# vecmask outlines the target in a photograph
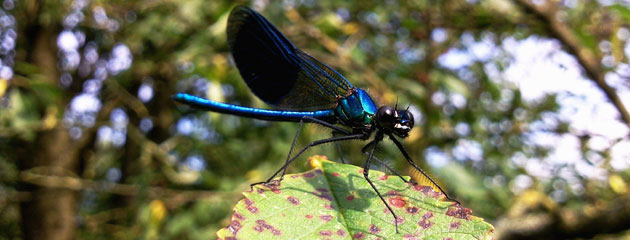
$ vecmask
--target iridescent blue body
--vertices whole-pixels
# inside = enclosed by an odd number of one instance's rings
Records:
[[[336,116],[340,122],[347,126],[355,128],[371,128],[373,123],[373,118],[377,111],[377,107],[371,98],[363,89],[356,88],[346,97],[338,98],[338,104],[334,111]]]
[[[234,115],[239,116],[264,120],[273,121],[291,121],[298,122],[306,117],[310,117],[322,120],[329,123],[335,123],[339,122],[347,126],[355,128],[366,128],[371,129],[373,125],[373,117],[377,110],[375,103],[367,93],[361,89],[355,88],[350,90],[350,94],[345,97],[339,97],[337,101],[337,105],[334,109],[310,111],[299,111],[277,110],[253,108],[218,102],[195,96],[184,93],[178,93],[173,98],[178,101],[199,109]]]

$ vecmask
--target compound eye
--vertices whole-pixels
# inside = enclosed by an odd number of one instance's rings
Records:
[[[385,128],[387,128],[391,129],[394,125],[396,122],[396,114],[395,110],[390,107],[386,106],[384,106],[379,108],[376,114],[376,120],[379,125]]]
[[[409,128],[413,128],[414,124],[414,119],[413,115],[410,111],[404,110],[406,111],[399,111],[399,115],[401,116],[401,124],[402,124],[409,127]]]

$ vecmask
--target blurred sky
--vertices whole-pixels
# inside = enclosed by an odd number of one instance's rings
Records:
[[[535,122],[530,126],[533,131],[527,138],[538,145],[553,147],[551,154],[544,159],[515,159],[516,164],[524,164],[530,175],[545,178],[553,177],[551,165],[572,165],[584,177],[605,179],[605,171],[600,168],[603,159],[595,154],[587,154],[588,161],[584,161],[580,149],[580,141],[576,135],[588,134],[593,136],[588,142],[589,146],[597,151],[612,148],[611,166],[617,170],[628,169],[630,165],[630,141],[622,138],[628,135],[628,127],[621,122],[617,110],[608,102],[603,93],[592,81],[586,78],[575,58],[563,51],[558,41],[534,36],[521,40],[506,38],[499,47],[488,40],[474,41],[471,37],[463,36],[465,49],[453,49],[439,58],[439,64],[454,71],[471,64],[476,60],[485,60],[496,58],[505,53],[509,54],[512,59],[504,71],[495,70],[493,64],[486,64],[491,79],[498,82],[503,81],[517,85],[525,101],[537,101],[547,94],[557,94],[560,107],[558,114],[549,114],[544,116],[541,122]],[[626,63],[613,63],[608,56],[603,59],[603,64],[616,70],[606,75],[606,81],[615,88],[626,107],[630,106],[630,92],[627,85],[630,74],[630,65]],[[557,119],[569,121],[571,134],[557,134],[546,131],[558,123]],[[617,33],[620,40],[625,41],[624,53],[630,57],[630,31],[622,27]],[[610,42],[603,42],[598,45],[603,53],[610,53]],[[442,159],[444,156],[435,156]],[[429,160],[434,157],[429,155]],[[621,76],[627,76],[624,80]]]

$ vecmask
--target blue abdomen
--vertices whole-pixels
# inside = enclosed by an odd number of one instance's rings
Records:
[[[310,117],[320,119],[329,122],[334,122],[335,115],[334,110],[306,111],[298,111],[276,110],[263,109],[253,108],[235,105],[212,101],[207,99],[183,93],[178,93],[173,98],[177,101],[201,109],[222,113],[230,114],[238,116],[253,118],[271,121],[292,121],[299,122],[304,117]]]

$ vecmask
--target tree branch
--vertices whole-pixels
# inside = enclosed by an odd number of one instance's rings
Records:
[[[35,185],[42,186],[48,188],[57,188],[75,191],[89,190],[127,196],[135,196],[144,191],[147,192],[150,198],[167,197],[175,197],[189,199],[197,199],[210,197],[219,194],[231,194],[227,192],[221,192],[198,190],[181,190],[158,187],[145,186],[129,184],[123,184],[101,181],[96,181],[74,177],[49,175],[44,173],[35,173],[41,171],[47,172],[48,170],[40,168],[21,172],[19,176],[20,181]]]
[[[550,35],[560,41],[566,48],[568,52],[576,57],[579,63],[584,69],[587,75],[605,94],[608,99],[617,109],[623,122],[630,127],[630,114],[617,94],[615,89],[606,83],[605,78],[605,73],[600,63],[600,59],[589,49],[581,45],[578,39],[569,26],[562,22],[556,19],[557,8],[554,1],[547,1],[542,5],[537,5],[527,0],[515,0],[516,4],[522,7],[527,11],[533,13],[538,19],[542,21],[549,31]]]

